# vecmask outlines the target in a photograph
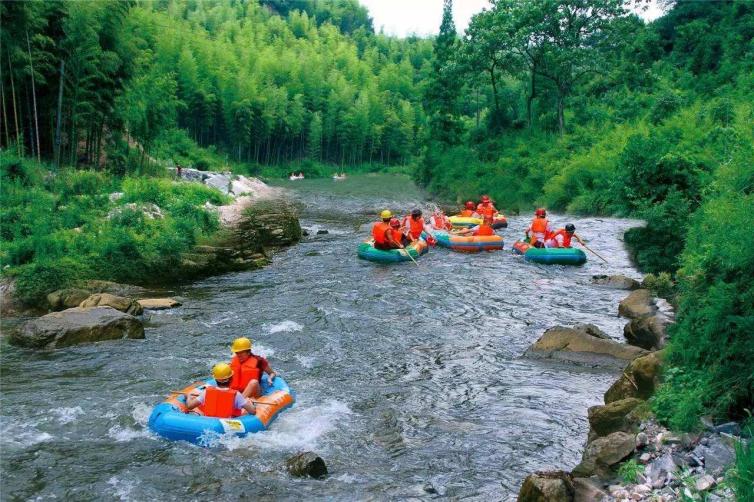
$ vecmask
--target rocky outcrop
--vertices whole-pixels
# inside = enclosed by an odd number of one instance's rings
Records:
[[[635,290],[640,288],[641,284],[637,281],[623,275],[593,275],[591,280],[592,284],[598,285],[614,289],[631,290]]]
[[[302,233],[295,208],[290,204],[284,201],[266,199],[254,203],[245,210],[238,230],[242,238],[260,243],[264,247],[275,247],[292,245],[301,239]]]
[[[591,479],[587,478],[573,477],[574,493],[574,502],[601,502],[607,498],[607,493]]]
[[[573,474],[579,476],[586,477],[596,474],[601,477],[608,477],[612,472],[612,467],[633,453],[635,446],[635,435],[620,431],[596,439],[588,444],[584,453],[581,463],[573,470]]]
[[[141,299],[137,301],[143,309],[156,310],[161,310],[173,308],[181,306],[181,303],[171,298],[157,298],[153,299]]]
[[[324,478],[328,473],[326,465],[323,459],[313,452],[301,452],[286,460],[286,468],[291,475],[299,477],[310,477],[318,479]]]
[[[138,286],[127,284],[118,283],[110,281],[100,280],[87,280],[82,283],[83,288],[91,292],[90,294],[99,293],[106,293],[118,296],[129,297],[134,297],[144,295],[147,291],[145,288]]]
[[[19,332],[12,335],[11,341],[18,345],[36,348],[53,348],[85,343],[128,338],[144,338],[144,331],[142,323],[136,318],[130,315],[109,307],[103,307],[85,308],[77,307],[58,312],[54,312],[30,321],[25,324]]]
[[[588,418],[591,430],[598,437],[606,436],[614,432],[622,431],[625,432],[636,432],[639,424],[639,418],[632,414],[632,411],[645,401],[634,398],[628,398],[609,403],[609,404],[590,407],[588,411]]]
[[[67,288],[65,289],[57,290],[47,295],[47,301],[51,310],[56,311],[77,307],[92,294],[88,290],[77,288]]]
[[[653,394],[659,383],[661,364],[663,354],[662,350],[645,355],[634,360],[626,367],[620,377],[606,392],[604,396],[604,400],[606,404],[621,400],[628,398],[647,399]]]
[[[87,308],[99,306],[108,306],[125,313],[137,316],[143,314],[143,308],[135,299],[114,295],[107,293],[98,293],[90,296],[79,305],[81,308]]]
[[[624,336],[628,344],[649,350],[657,350],[663,348],[666,343],[666,331],[667,321],[662,315],[652,315],[652,316],[633,319],[624,326]]]
[[[645,350],[617,342],[605,336],[595,335],[593,331],[582,326],[578,329],[558,326],[547,330],[526,352],[526,356],[536,358],[543,358],[594,366],[623,367],[628,362],[647,353]]]
[[[649,290],[645,289],[639,289],[634,291],[627,297],[619,303],[619,307],[618,311],[621,316],[631,319],[638,319],[653,315],[657,310],[656,303]]]
[[[573,502],[575,490],[572,477],[570,473],[562,471],[542,471],[530,475],[525,479],[519,492],[518,499],[519,502]]]

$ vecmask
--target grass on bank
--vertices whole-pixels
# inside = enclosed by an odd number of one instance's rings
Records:
[[[106,172],[63,168],[56,170],[47,165],[9,155],[3,154],[0,164],[0,198],[2,202],[0,217],[0,261],[3,275],[15,277],[18,298],[29,304],[40,303],[48,292],[73,285],[82,280],[92,278],[142,284],[150,284],[175,278],[181,254],[191,248],[201,236],[210,236],[219,226],[217,216],[203,207],[204,203],[221,204],[229,200],[218,191],[199,184],[176,182],[166,177],[116,177]],[[142,209],[147,203],[159,206],[162,217],[151,217]],[[110,193],[123,192],[119,200],[111,200]]]

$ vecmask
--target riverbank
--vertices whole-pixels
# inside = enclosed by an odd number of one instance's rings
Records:
[[[260,267],[268,263],[270,249],[295,243],[302,236],[295,210],[281,195],[281,191],[250,177],[183,169],[180,178],[168,171],[157,177],[115,177],[104,172],[66,169],[56,170],[49,166],[4,154],[1,165],[3,210],[1,234],[2,238],[3,290],[2,312],[5,317],[26,309],[37,312],[51,308],[46,296],[55,291],[78,287],[89,280],[103,280],[137,285],[155,289],[214,274]]]
[[[661,384],[668,337],[667,326],[674,321],[674,316],[667,303],[652,296],[650,291],[640,287],[657,284],[654,277],[640,285],[626,277],[594,277],[595,284],[633,290],[619,305],[618,313],[629,320],[623,331],[629,348],[641,348],[629,360],[621,375],[604,394],[604,405],[589,407],[588,418],[590,427],[581,462],[571,471],[539,471],[528,476],[522,484],[518,498],[519,502],[603,502],[627,500],[665,502],[680,500],[702,500],[713,501],[732,500],[735,486],[740,500],[748,500],[741,489],[749,474],[731,470],[739,453],[741,468],[745,468],[743,457],[751,439],[742,439],[742,426],[734,422],[714,424],[711,418],[703,419],[703,426],[690,433],[672,432],[656,422],[650,401]],[[569,361],[594,361],[594,347],[583,343],[562,349],[567,351]],[[542,340],[532,347],[537,349]]]

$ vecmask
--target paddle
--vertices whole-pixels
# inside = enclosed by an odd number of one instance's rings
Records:
[[[404,247],[405,248],[401,248],[401,249],[411,260],[418,268],[419,266],[418,262],[413,258],[413,257],[408,250]]]
[[[579,239],[579,243],[586,249],[602,260],[607,264],[609,264],[608,261],[596,252],[587,246],[583,241]]]

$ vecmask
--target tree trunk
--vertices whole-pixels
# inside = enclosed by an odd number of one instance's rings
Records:
[[[494,64],[489,70],[491,82],[493,93],[495,108],[495,114],[497,115],[499,111],[499,100],[497,88],[497,84],[494,69],[495,69]]]
[[[3,126],[5,134],[5,144],[6,148],[10,148],[10,144],[9,127],[8,120],[6,108],[6,103],[4,89],[2,74],[2,65],[0,65],[0,98],[2,101],[2,110]]]
[[[536,79],[535,81],[536,74],[533,66],[531,69],[530,82],[530,88],[529,93],[527,97],[527,112],[528,128],[531,129],[533,125],[532,108],[533,101],[536,96]]]
[[[17,111],[15,90],[14,79],[11,62],[10,55],[8,54],[9,78],[11,85],[13,110],[16,138],[17,152],[19,156],[22,154],[22,150],[20,140],[20,135],[18,117]]]
[[[41,162],[40,142],[39,135],[39,131],[37,109],[35,86],[35,81],[32,57],[31,52],[28,31],[26,32],[28,55],[29,53],[29,59],[31,74],[32,90],[32,94],[34,113],[34,120],[36,136],[37,154],[38,162]]]
[[[61,128],[62,116],[62,104],[64,81],[64,69],[65,61],[61,59],[59,88],[57,112],[57,119],[55,135],[54,154],[54,161],[56,166],[60,167]]]

